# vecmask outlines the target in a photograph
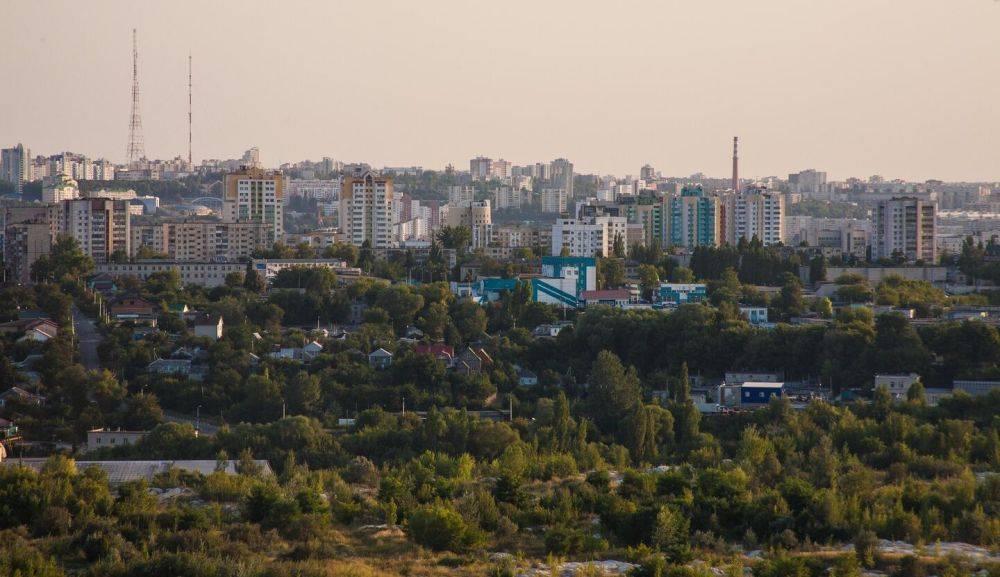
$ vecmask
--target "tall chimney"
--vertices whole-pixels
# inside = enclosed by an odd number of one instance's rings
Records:
[[[740,188],[738,166],[738,136],[734,136],[733,141],[733,156],[732,179],[732,188],[734,192],[739,192]]]

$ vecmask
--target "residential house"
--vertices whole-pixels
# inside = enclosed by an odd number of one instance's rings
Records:
[[[371,367],[379,370],[383,370],[391,366],[393,354],[383,348],[378,348],[370,353],[368,356],[368,362]]]
[[[0,394],[0,407],[5,407],[9,403],[14,403],[39,406],[45,403],[45,397],[30,392],[17,386],[13,386]]]
[[[105,295],[116,293],[118,288],[114,277],[107,273],[98,273],[90,278],[87,282],[88,287],[91,291],[95,291]]]
[[[198,316],[194,322],[194,335],[197,337],[206,337],[215,340],[221,339],[223,334],[223,328],[224,324],[221,315],[213,315],[205,313]]]
[[[180,375],[186,376],[190,375],[192,367],[192,359],[175,358],[173,359],[157,359],[151,362],[147,367],[147,372],[153,374]]]
[[[449,367],[453,364],[455,355],[453,347],[442,343],[435,343],[431,344],[421,343],[414,346],[414,353],[419,354],[429,354]]]
[[[110,430],[101,428],[88,431],[86,451],[91,451],[106,447],[115,447],[125,445],[133,445],[137,443],[147,435],[149,431]]]
[[[532,334],[537,337],[547,337],[554,338],[564,329],[572,325],[572,322],[558,322],[551,324],[542,324],[538,326],[533,330]]]
[[[528,387],[532,387],[538,385],[538,379],[537,375],[533,372],[527,369],[520,369],[518,376],[518,382],[520,386]]]
[[[138,324],[148,324],[155,327],[156,321],[156,308],[153,304],[146,300],[134,295],[122,297],[114,301],[108,308],[108,312],[111,318],[118,322],[130,322]]]
[[[18,340],[25,340],[43,343],[54,337],[58,334],[58,327],[56,323],[47,318],[36,318],[32,319],[20,319],[0,324],[0,333],[5,334],[13,334],[24,333]]]
[[[481,347],[467,347],[458,354],[455,363],[455,369],[459,372],[465,374],[476,374],[481,372],[483,368],[492,365],[492,359],[488,353]]]

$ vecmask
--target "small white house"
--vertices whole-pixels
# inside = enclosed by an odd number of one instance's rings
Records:
[[[221,339],[223,332],[223,320],[221,316],[211,315],[206,314],[198,318],[194,323],[194,335],[198,337],[207,337],[216,340]]]
[[[883,386],[887,388],[891,395],[895,398],[902,398],[906,396],[911,386],[921,378],[915,373],[899,374],[875,375],[875,389]]]

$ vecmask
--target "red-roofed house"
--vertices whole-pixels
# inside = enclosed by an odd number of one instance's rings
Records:
[[[415,354],[428,354],[443,362],[449,366],[453,363],[455,355],[453,346],[440,343],[427,344],[421,343],[414,347]]]
[[[631,295],[629,289],[612,289],[610,290],[603,290],[583,291],[580,295],[580,300],[584,301],[586,306],[601,305],[607,305],[615,307],[622,307],[629,303],[631,299]]]

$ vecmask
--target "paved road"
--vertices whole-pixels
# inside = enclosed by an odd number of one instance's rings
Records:
[[[81,362],[88,370],[97,370],[101,369],[97,348],[102,340],[102,334],[97,330],[96,322],[73,305],[72,312]],[[165,420],[169,422],[187,423],[193,426],[199,425],[201,434],[213,437],[220,428],[202,418],[199,424],[194,416],[168,411],[164,411]]]
[[[185,424],[189,424],[193,427],[200,426],[199,431],[201,435],[209,436],[213,436],[219,431],[219,426],[213,424],[202,418],[199,424],[197,420],[194,416],[164,410],[164,419],[169,422]]]
[[[72,306],[72,313],[76,336],[82,364],[89,370],[97,370],[101,369],[98,355],[97,348],[102,339],[94,320],[87,316],[75,306]]]

